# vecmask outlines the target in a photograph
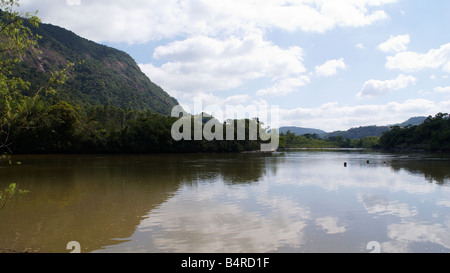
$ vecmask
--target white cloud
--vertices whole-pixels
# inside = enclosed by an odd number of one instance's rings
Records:
[[[446,86],[448,87],[436,87],[434,90],[435,92],[440,93],[450,93],[450,86]]]
[[[108,1],[98,0],[83,1],[77,0],[70,0],[57,2],[50,0],[21,0],[21,7],[26,10],[40,10],[39,15],[45,21],[65,27],[89,39],[99,42],[119,42],[138,43],[181,36],[203,35],[216,37],[220,35],[240,35],[258,30],[262,30],[275,28],[290,31],[299,30],[313,32],[324,32],[337,27],[359,27],[366,26],[387,18],[386,12],[382,10],[383,6],[397,2],[397,0],[344,0],[324,1],[302,0],[297,1],[287,0],[266,1],[238,0],[216,1],[194,0],[181,1],[177,0],[164,0],[156,1],[136,0],[130,1],[112,0]],[[66,5],[68,3],[77,5]]]
[[[193,95],[237,88],[241,88],[250,81],[260,79],[270,83],[268,87],[258,86],[257,94],[261,96],[274,95],[286,95],[309,83],[310,79],[303,64],[304,53],[301,47],[282,48],[264,39],[266,31],[288,31],[324,32],[337,28],[360,27],[367,26],[388,18],[385,8],[399,0],[277,0],[265,1],[243,0],[214,1],[200,0],[135,0],[126,2],[119,0],[92,0],[88,1],[74,0],[59,1],[45,0],[21,0],[21,8],[25,10],[39,10],[39,15],[44,21],[67,28],[84,37],[97,42],[139,44],[151,41],[160,45],[153,51],[153,58],[158,61],[139,65],[141,69],[156,83],[163,87],[167,92],[181,101]],[[333,60],[317,68],[318,75],[325,76],[333,75],[345,66],[344,60]]]
[[[356,48],[361,50],[366,48],[364,44],[363,43],[359,43],[355,45]]]
[[[394,53],[403,51],[407,50],[407,46],[410,42],[410,37],[407,33],[406,35],[392,36],[385,42],[379,45],[378,48],[380,50],[387,53]]]
[[[81,5],[81,0],[66,0],[67,4],[72,6],[76,5],[77,6]]]
[[[197,94],[193,101],[188,101],[191,103],[197,103],[201,102],[202,106],[209,107],[207,106],[212,105],[217,106],[223,108],[223,111],[225,111],[226,106],[230,105],[234,106],[237,105],[241,105],[249,103],[251,99],[251,96],[246,94],[236,95],[231,96],[227,97],[220,97],[215,95],[211,93],[206,93],[202,94]],[[195,105],[194,106],[193,104],[188,106],[188,108],[193,110]],[[222,117],[218,117],[216,118],[220,118]],[[198,113],[193,113],[196,114]]]
[[[283,96],[296,91],[299,88],[306,85],[310,82],[310,78],[305,75],[303,75],[296,78],[286,78],[278,81],[273,85],[267,88],[261,89],[255,93],[259,96]]]
[[[246,81],[263,78],[268,78],[277,85],[286,88],[302,84],[298,81],[308,81],[302,74],[307,71],[303,64],[303,50],[296,46],[284,49],[262,39],[261,35],[252,35],[245,38],[232,37],[227,39],[218,39],[202,36],[195,37],[173,42],[166,45],[157,47],[154,52],[153,58],[167,62],[159,67],[149,64],[141,64],[141,68],[153,81],[162,86],[174,96],[186,94],[192,95],[198,93],[218,91],[242,86]],[[292,78],[299,78],[297,81]]]
[[[383,81],[379,80],[370,80],[366,82],[363,86],[362,90],[358,93],[357,97],[371,97],[383,95],[390,92],[406,88],[412,84],[415,84],[417,80],[414,76],[406,76],[402,74],[395,79]]]
[[[326,131],[345,130],[354,127],[364,126],[393,124],[402,122],[414,116],[425,116],[434,115],[439,112],[447,112],[450,105],[450,101],[444,101],[437,103],[424,99],[411,99],[401,103],[395,102],[390,102],[386,104],[378,104],[380,105],[371,104],[352,106],[342,106],[335,102],[327,103],[316,107],[308,108],[281,109],[281,126],[296,126],[321,129]]]
[[[436,69],[442,67],[444,72],[450,73],[450,43],[443,45],[438,49],[432,49],[427,52],[423,54],[415,52],[407,51],[398,53],[394,56],[387,57],[387,61],[386,66],[389,69],[398,69],[407,72],[416,72],[421,71],[427,69]]]
[[[338,69],[345,69],[348,67],[345,63],[343,58],[339,59],[337,59],[328,61],[322,65],[318,66],[315,67],[315,71],[317,76],[322,77],[327,77],[335,75],[338,73]]]

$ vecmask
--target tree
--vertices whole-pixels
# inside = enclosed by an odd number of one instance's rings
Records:
[[[24,25],[25,20],[31,25],[37,27],[40,21],[38,17],[29,13],[21,14],[13,9],[19,6],[18,0],[0,0],[0,66],[0,148],[4,148],[8,146],[9,132],[11,122],[21,110],[23,108],[21,91],[25,90],[29,87],[29,83],[17,77],[12,76],[12,70],[17,63],[21,62],[27,53],[37,53],[37,40],[39,36],[33,34],[29,28]]]
[[[9,201],[18,193],[19,195],[23,195],[29,193],[29,191],[20,189],[16,183],[10,183],[8,187],[3,190],[0,190],[0,211],[2,211],[6,206]],[[12,159],[7,155],[4,155],[0,156],[0,164],[6,163],[12,165],[13,163]],[[16,164],[20,165],[22,163],[20,162],[14,162],[15,165]]]
[[[33,127],[26,124],[28,120],[23,120],[24,117],[36,116],[38,108],[46,108],[42,101],[43,97],[50,93],[56,93],[55,88],[65,83],[68,78],[68,70],[74,67],[74,63],[68,63],[65,68],[59,71],[54,71],[49,73],[49,80],[44,85],[31,92],[33,96],[26,96],[22,93],[29,90],[31,84],[19,76],[14,76],[14,69],[26,58],[37,58],[41,53],[38,48],[38,41],[41,37],[33,32],[28,26],[38,28],[40,20],[35,14],[27,13],[23,14],[14,10],[19,6],[18,0],[0,0],[0,109],[0,150],[5,149],[12,152],[9,148],[11,141],[11,127],[17,123],[21,124],[26,128]]]

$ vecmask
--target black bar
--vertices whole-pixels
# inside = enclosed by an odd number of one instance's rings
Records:
[[[0,260],[6,264],[12,264],[19,270],[55,269],[59,272],[71,270],[83,272],[97,270],[104,272],[108,270],[157,272],[283,272],[304,272],[329,270],[333,272],[340,270],[363,272],[369,270],[379,270],[383,272],[401,269],[403,273],[408,269],[416,269],[417,265],[431,262],[435,266],[446,261],[449,254],[427,254],[419,256],[421,254],[225,254],[206,254],[197,253],[193,254],[0,254]]]

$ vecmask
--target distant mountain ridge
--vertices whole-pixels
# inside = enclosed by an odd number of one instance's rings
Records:
[[[422,124],[427,118],[427,117],[420,116],[418,117],[413,117],[404,122],[399,124],[391,125],[389,126],[394,126],[396,125],[402,127],[410,126],[414,126]]]
[[[374,136],[381,137],[382,134],[390,130],[391,126],[398,126],[403,127],[419,125],[424,122],[427,117],[413,117],[404,122],[398,124],[382,126],[363,126],[356,128],[352,128],[346,131],[335,131],[329,133],[319,129],[315,129],[298,127],[293,126],[287,127],[280,127],[279,132],[284,134],[288,131],[297,135],[313,134],[317,134],[320,138],[324,138],[340,136],[344,138],[357,139]]]
[[[284,133],[284,134],[288,131],[297,135],[314,134],[322,135],[328,133],[322,130],[309,128],[298,127],[292,126],[290,127],[282,127],[279,129],[279,133]]]
[[[341,136],[345,139],[347,138],[354,139],[361,139],[361,138],[374,136],[381,137],[383,133],[384,133],[390,130],[390,127],[386,126],[362,126],[358,128],[352,128],[346,131],[337,131],[321,136],[323,138]]]
[[[63,87],[59,89],[57,95],[59,99],[82,106],[103,105],[108,105],[123,109],[148,110],[160,114],[169,115],[173,106],[178,105],[177,100],[169,95],[160,87],[151,81],[141,70],[133,58],[125,52],[93,42],[83,38],[68,30],[49,24],[40,24],[38,28],[28,26],[34,33],[43,37],[38,42],[41,53],[38,58],[30,55],[25,58],[17,68],[17,73],[25,80],[31,82],[30,95],[44,83],[48,81],[49,73],[63,69],[69,61],[75,63],[75,67],[70,73],[70,78]]]

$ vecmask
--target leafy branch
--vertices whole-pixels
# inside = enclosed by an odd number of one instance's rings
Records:
[[[0,0],[0,150],[5,149],[10,152],[11,130],[12,124],[18,125],[17,120],[21,118],[26,120],[36,112],[38,107],[42,107],[41,102],[42,98],[48,94],[55,94],[57,88],[65,83],[69,77],[70,71],[75,64],[69,62],[62,70],[58,71],[50,72],[50,77],[48,81],[35,91],[34,95],[30,97],[23,95],[21,91],[29,90],[31,83],[19,77],[14,77],[12,72],[15,65],[21,62],[27,56],[39,55],[43,53],[38,48],[38,41],[42,37],[34,33],[25,23],[26,20],[32,27],[38,28],[40,21],[38,17],[29,13],[23,14],[13,10],[19,5],[17,0]]]
[[[2,191],[0,191],[0,211],[1,211],[5,208],[7,204],[16,194],[20,195],[24,195],[30,192],[27,190],[20,189],[16,183],[11,183],[9,186]]]

